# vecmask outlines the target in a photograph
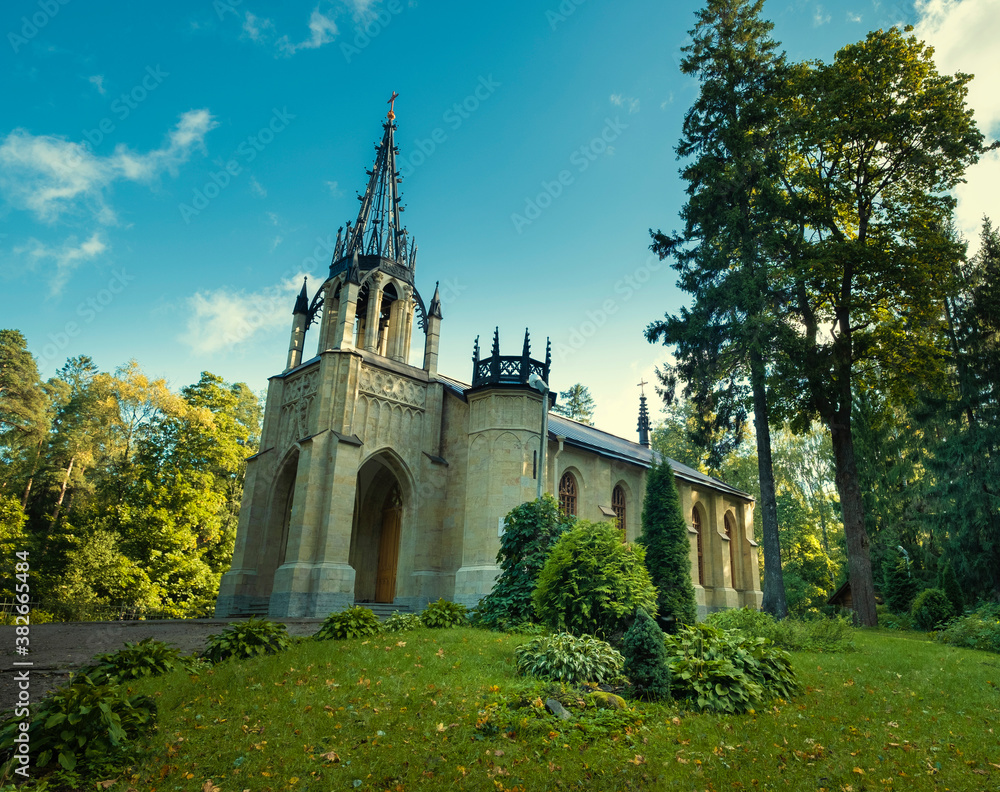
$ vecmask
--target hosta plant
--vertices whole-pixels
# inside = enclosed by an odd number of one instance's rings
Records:
[[[467,608],[461,604],[445,600],[442,598],[435,602],[429,603],[420,616],[424,626],[431,628],[445,628],[463,625],[468,622],[467,613]]]
[[[516,665],[518,673],[544,679],[572,684],[611,682],[620,676],[625,662],[624,657],[607,642],[588,636],[577,637],[567,632],[535,638],[515,649]]]
[[[351,606],[342,611],[329,614],[313,637],[317,640],[340,640],[377,635],[381,630],[381,626],[377,616],[370,609],[359,606]]]
[[[231,658],[242,659],[282,651],[292,646],[292,641],[287,632],[286,626],[282,623],[254,618],[250,618],[245,621],[233,623],[220,634],[209,636],[202,657],[209,662],[215,664]]]
[[[80,673],[86,675],[96,684],[115,683],[145,677],[155,677],[186,666],[179,650],[161,641],[149,637],[137,642],[126,642],[124,648],[116,652],[96,655],[90,664],[81,669]]]
[[[420,615],[412,613],[405,613],[395,612],[382,623],[383,632],[400,632],[420,628],[423,624]]]

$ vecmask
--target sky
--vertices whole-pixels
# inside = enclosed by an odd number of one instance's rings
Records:
[[[427,0],[182,0],[156,4],[68,0],[6,1],[1,9],[0,76],[5,101],[0,120],[0,326],[23,332],[45,378],[72,357],[86,354],[107,372],[135,358],[146,372],[180,389],[208,371],[261,392],[284,367],[295,295],[307,275],[311,296],[326,275],[338,227],[354,220],[393,90],[406,228],[419,246],[415,284],[427,304],[439,281],[443,302],[439,371],[468,382],[475,336],[487,347],[499,326],[502,354],[520,354],[525,328],[530,329],[533,357],[543,357],[546,336],[553,342],[552,389],[584,383],[596,401],[596,426],[635,440],[640,380],[652,381],[668,350],[645,342],[643,328],[690,301],[676,286],[676,273],[649,252],[649,229],[676,230],[685,192],[675,151],[684,112],[697,96],[697,84],[677,68],[700,3],[578,0],[460,4]],[[1000,38],[1000,0],[921,0],[914,2],[768,0],[764,11],[789,58],[826,60],[873,29],[906,24],[935,48],[939,71],[976,74],[968,97],[983,133],[1000,139],[1000,96],[994,46]],[[992,153],[971,170],[957,192],[959,228],[973,242],[984,214],[1000,222],[1000,156]],[[422,360],[423,336],[415,333],[412,361]],[[315,326],[306,339],[307,358],[316,348]]]

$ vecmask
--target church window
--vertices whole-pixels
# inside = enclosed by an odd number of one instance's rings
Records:
[[[728,513],[725,516],[725,533],[729,540],[730,576],[731,587],[736,589],[736,571],[734,546],[736,533],[732,514]]]
[[[577,486],[575,478],[570,472],[565,472],[560,480],[559,491],[559,505],[562,512],[569,516],[577,516]]]
[[[692,509],[692,525],[697,537],[697,579],[699,585],[704,585],[704,557],[702,527],[700,514],[697,508]]]
[[[616,524],[624,539],[626,535],[626,498],[624,490],[620,485],[616,485],[612,494],[612,508],[615,514]]]

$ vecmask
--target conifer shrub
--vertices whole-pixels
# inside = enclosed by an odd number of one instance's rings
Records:
[[[566,632],[553,635],[539,636],[515,649],[516,668],[519,674],[574,685],[590,682],[599,684],[613,681],[619,677],[625,664],[625,658],[608,643],[590,636],[576,636]]]
[[[675,632],[682,625],[696,623],[697,607],[691,575],[690,546],[687,524],[680,505],[680,499],[669,462],[664,460],[654,464],[647,475],[645,496],[642,514],[642,532],[637,541],[645,550],[645,563],[657,592],[657,612],[670,631]]]
[[[964,611],[965,607],[962,592],[952,565],[950,559],[945,561],[939,570],[938,581],[937,587],[943,591],[952,605],[953,611],[956,616],[960,616]]]
[[[670,698],[670,674],[663,632],[655,622],[645,611],[640,609],[624,637],[622,645],[622,653],[625,659],[625,674],[629,679],[638,695],[653,700],[661,700]]]
[[[947,622],[955,615],[952,604],[943,590],[936,588],[929,588],[921,592],[913,602],[912,614],[917,626],[924,630],[935,630]]]
[[[912,609],[913,602],[919,588],[919,582],[913,575],[910,566],[902,555],[895,551],[891,551],[886,557],[883,563],[883,596],[886,604],[893,613],[909,613]]]
[[[633,613],[639,608],[656,614],[656,592],[644,562],[645,553],[641,546],[622,543],[620,533],[612,523],[596,523],[580,520],[557,540],[541,572],[533,597],[535,611],[541,621],[555,631],[594,635],[603,638],[622,633],[628,628]]]
[[[428,604],[419,616],[424,626],[430,628],[448,628],[468,624],[468,609],[463,605],[442,599]]]
[[[532,604],[532,595],[537,583],[538,576],[556,540],[572,523],[573,518],[567,518],[559,512],[558,502],[547,492],[542,498],[521,504],[510,511],[505,518],[505,527],[496,561],[501,571],[490,593],[480,601],[476,613],[477,622],[492,628],[506,629],[532,620],[535,616]]]
[[[330,613],[313,636],[314,640],[342,640],[375,635],[382,631],[378,617],[370,609],[360,606],[350,606],[342,611]]]
[[[126,642],[124,648],[116,652],[96,655],[90,664],[81,669],[80,673],[85,675],[98,684],[115,683],[145,677],[155,677],[188,665],[182,658],[178,649],[158,640],[149,637],[136,643]]]
[[[282,651],[292,646],[292,641],[283,623],[251,617],[245,621],[233,623],[219,634],[209,636],[206,642],[206,648],[202,655],[203,659],[214,664],[230,659],[243,659]]]

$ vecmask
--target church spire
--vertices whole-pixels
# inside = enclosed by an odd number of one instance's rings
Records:
[[[307,287],[307,278],[304,276],[303,284],[300,292],[297,297],[293,311],[293,315],[303,314],[308,316],[309,312],[309,303]]]
[[[638,425],[639,441],[640,445],[648,448],[650,444],[649,434],[650,430],[650,423],[647,406],[647,400],[644,394],[644,385],[649,383],[641,380],[638,386],[641,390]]]
[[[408,249],[405,229],[401,226],[400,213],[405,209],[400,204],[398,185],[402,180],[396,166],[397,149],[394,143],[395,119],[394,102],[398,95],[394,91],[389,101],[390,107],[383,125],[384,133],[381,143],[376,144],[376,156],[373,168],[367,171],[369,181],[363,194],[358,197],[361,204],[356,222],[352,230],[349,225],[345,249],[342,255],[350,256],[355,253],[362,255],[374,255],[408,268],[412,265],[408,260],[412,247]]]

